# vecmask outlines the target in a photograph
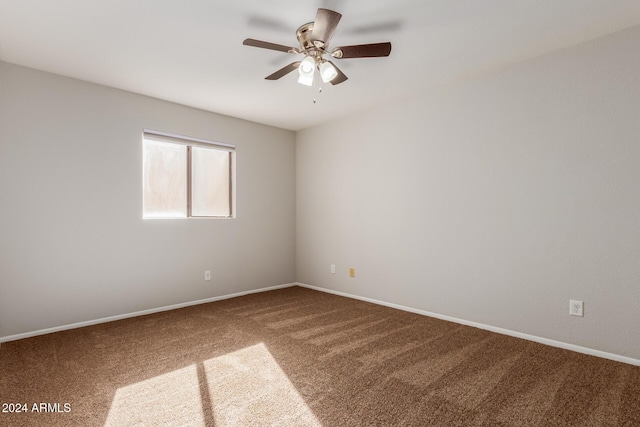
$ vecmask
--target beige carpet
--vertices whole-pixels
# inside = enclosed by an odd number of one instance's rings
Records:
[[[609,361],[464,326],[302,288],[295,287],[6,343],[0,347],[0,399],[5,409],[27,408],[26,412],[0,413],[1,426],[312,426],[427,425],[516,426],[521,425],[640,426],[640,367]]]

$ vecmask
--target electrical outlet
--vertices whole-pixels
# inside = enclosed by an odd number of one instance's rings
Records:
[[[210,281],[211,279],[211,272],[210,270],[206,270],[204,273],[204,280],[206,281]]]
[[[583,301],[571,300],[570,301],[570,309],[569,313],[570,315],[583,317]]]
[[[336,268],[335,264],[331,264],[330,267],[330,272],[333,274],[337,273],[336,272]]]
[[[352,278],[356,277],[355,276],[355,268],[349,268],[349,276]]]

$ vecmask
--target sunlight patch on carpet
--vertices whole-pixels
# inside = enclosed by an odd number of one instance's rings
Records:
[[[322,426],[264,344],[261,343],[229,354],[205,361],[204,364],[216,427],[241,425],[246,426],[291,425]]]
[[[322,426],[265,345],[262,343],[176,370],[133,384],[119,388],[116,392],[104,427],[127,426],[183,426],[205,427],[213,425],[217,427],[236,426],[286,426],[291,425]]]
[[[179,425],[200,426],[205,426],[198,376],[196,364],[120,388],[116,392],[104,427],[127,426],[175,426]]]

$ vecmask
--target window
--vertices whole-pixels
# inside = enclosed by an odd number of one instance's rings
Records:
[[[143,135],[143,218],[223,217],[228,218],[233,217],[233,168],[235,147],[231,145],[154,131],[144,129]]]

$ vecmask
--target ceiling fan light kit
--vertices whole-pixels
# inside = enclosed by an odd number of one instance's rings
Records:
[[[324,58],[325,54],[337,59],[375,57],[388,57],[392,48],[390,42],[346,46],[334,48],[329,54],[329,43],[342,16],[340,13],[326,9],[319,8],[314,22],[303,24],[297,29],[296,34],[300,48],[290,47],[249,38],[244,40],[243,45],[296,54],[304,54],[305,58],[301,61],[297,61],[289,64],[264,79],[271,80],[276,80],[298,68],[299,75],[298,82],[303,85],[312,86],[314,81],[315,72],[317,69],[323,82],[336,85],[345,81],[349,78],[332,62]]]

